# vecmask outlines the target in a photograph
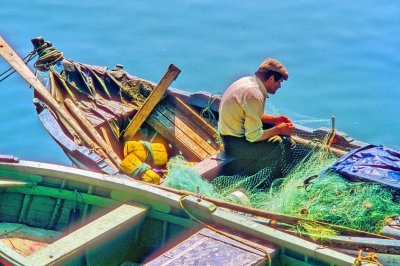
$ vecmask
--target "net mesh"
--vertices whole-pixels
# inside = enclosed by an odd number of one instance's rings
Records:
[[[385,224],[385,218],[399,216],[400,212],[399,200],[394,191],[375,183],[351,182],[334,173],[326,170],[338,159],[325,148],[315,148],[310,151],[300,147],[289,147],[291,161],[288,161],[285,154],[278,160],[272,155],[262,159],[237,162],[230,163],[220,176],[210,182],[204,179],[181,157],[175,157],[168,163],[166,179],[163,185],[174,188],[195,192],[200,191],[203,195],[220,199],[230,202],[247,205],[249,200],[252,207],[308,219],[375,233],[379,232]],[[295,225],[294,230],[305,233],[314,238],[323,238],[329,235],[337,234],[333,228],[303,222]],[[248,168],[238,174],[230,174],[238,170],[238,163]],[[245,195],[246,200],[237,197],[237,191]],[[278,148],[288,151],[288,147],[280,144]]]

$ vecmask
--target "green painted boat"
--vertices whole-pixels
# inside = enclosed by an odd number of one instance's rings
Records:
[[[356,261],[354,257],[302,239],[261,224],[206,200],[190,195],[186,196],[138,181],[57,165],[19,160],[11,156],[1,156],[0,168],[0,264],[5,265],[202,265],[261,265],[271,263],[275,265],[342,265],[349,265]]]

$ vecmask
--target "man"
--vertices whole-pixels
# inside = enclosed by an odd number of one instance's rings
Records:
[[[279,62],[269,58],[262,62],[254,76],[243,77],[235,82],[226,90],[221,99],[219,110],[219,119],[218,128],[224,143],[226,153],[230,155],[239,156],[246,147],[253,149],[255,145],[251,145],[268,139],[277,135],[286,135],[290,136],[294,131],[294,127],[290,119],[285,116],[274,116],[264,114],[265,101],[269,96],[269,94],[275,94],[280,87],[283,80],[288,80],[288,73],[284,66]],[[235,149],[238,145],[238,142],[242,144],[239,150],[240,154],[236,154]],[[264,129],[262,124],[269,124],[270,128]]]
[[[279,144],[269,141],[271,138],[279,135],[284,136],[290,136],[294,131],[294,127],[290,119],[285,116],[275,116],[264,114],[265,101],[271,94],[275,94],[280,87],[283,80],[288,80],[288,72],[281,63],[273,59],[268,58],[262,62],[254,76],[243,77],[230,85],[223,95],[220,102],[218,127],[224,146],[225,152],[227,155],[236,159],[252,159],[271,157],[283,156],[282,148],[278,148]],[[248,164],[249,161],[243,163]]]

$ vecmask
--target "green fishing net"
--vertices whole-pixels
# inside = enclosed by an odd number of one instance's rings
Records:
[[[332,172],[326,170],[338,159],[325,148],[318,148],[308,152],[305,157],[303,152],[297,163],[284,171],[285,175],[277,178],[272,160],[262,160],[264,167],[250,175],[241,174],[235,175],[222,175],[210,182],[204,179],[192,169],[190,165],[181,157],[174,158],[169,162],[165,181],[162,185],[194,192],[200,191],[203,195],[223,199],[227,201],[242,204],[269,211],[286,214],[311,220],[324,222],[365,231],[377,233],[381,230],[385,223],[386,218],[400,215],[400,205],[393,191],[376,183],[356,182],[351,182]],[[300,223],[296,226],[309,233],[313,230],[318,230],[320,235],[326,234],[330,235],[334,233],[328,228],[321,228],[311,224]],[[248,166],[257,168],[256,162],[254,161]]]

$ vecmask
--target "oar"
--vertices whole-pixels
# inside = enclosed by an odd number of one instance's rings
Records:
[[[166,73],[158,84],[145,101],[128,125],[125,130],[123,137],[123,141],[128,141],[132,139],[139,129],[155,107],[159,102],[166,91],[172,82],[177,78],[181,71],[180,69],[175,66],[176,65],[171,64],[168,69]]]
[[[189,196],[194,196],[199,197],[199,200],[205,200],[210,202],[214,204],[218,207],[226,208],[235,211],[239,212],[280,222],[290,225],[294,225],[300,222],[304,222],[318,224],[323,226],[327,226],[332,227],[337,230],[343,233],[356,235],[360,236],[378,238],[389,239],[393,239],[393,238],[386,236],[372,233],[350,228],[337,225],[330,224],[325,222],[312,220],[304,218],[297,217],[285,214],[276,213],[268,211],[245,206],[212,198],[199,194],[183,190],[180,190],[163,186],[151,184],[147,184],[155,187],[171,192],[181,195]]]
[[[306,147],[312,149],[318,147],[320,147],[321,148],[323,144],[319,143],[316,143],[309,140],[304,139],[299,137],[293,136],[291,136],[291,138],[295,143]],[[338,157],[340,157],[346,154],[348,152],[335,148],[326,145],[326,146],[327,149]]]
[[[22,60],[13,50],[0,35],[0,55],[22,76],[33,88],[40,97],[43,102],[53,110],[58,112],[61,118],[65,120],[73,130],[77,133],[79,137],[93,149],[99,152],[102,157],[105,158],[106,162],[116,170],[121,171],[122,170],[116,162],[112,162],[107,154],[82,131],[80,127],[68,112],[66,112],[62,106],[53,98],[49,92]]]

